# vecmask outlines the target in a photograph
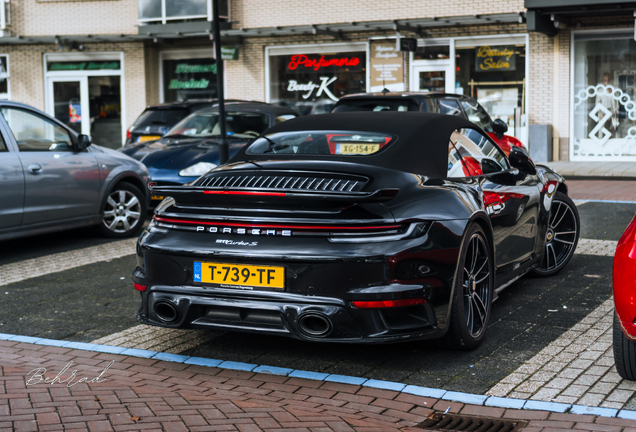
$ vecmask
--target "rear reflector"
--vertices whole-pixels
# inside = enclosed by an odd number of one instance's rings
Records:
[[[139,291],[145,291],[147,287],[136,283],[134,283],[134,288]]]
[[[378,301],[352,301],[353,305],[358,308],[383,308],[400,307],[417,305],[426,303],[426,300],[421,298],[417,298],[413,299],[390,300]]]

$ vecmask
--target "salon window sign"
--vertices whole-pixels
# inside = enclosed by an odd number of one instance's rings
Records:
[[[515,60],[515,54],[514,45],[509,45],[507,46],[481,46],[476,48],[476,71],[486,72],[487,71],[513,71],[516,69]]]
[[[120,70],[120,61],[74,61],[72,62],[49,62],[46,69],[53,72],[58,71],[85,71],[108,70]]]

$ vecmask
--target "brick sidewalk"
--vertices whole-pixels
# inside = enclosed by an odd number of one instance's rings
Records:
[[[147,431],[209,431],[224,430],[245,432],[282,430],[315,432],[338,431],[423,431],[413,427],[435,411],[528,420],[529,424],[523,432],[575,430],[636,432],[636,420],[538,411],[508,409],[465,404],[360,386],[217,368],[11,341],[0,341],[0,431],[83,431],[98,432],[140,430]],[[69,389],[64,383],[26,385],[26,379],[37,380],[30,371],[36,368],[47,368],[46,378],[54,379],[72,359],[73,365],[59,378],[68,379],[75,368],[78,372]],[[76,383],[83,377],[93,380],[112,362],[112,366],[101,377],[102,383]]]

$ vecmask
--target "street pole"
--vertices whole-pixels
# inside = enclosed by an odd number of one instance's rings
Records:
[[[223,60],[221,56],[221,39],[220,34],[219,11],[218,0],[212,0],[213,6],[213,25],[216,66],[217,89],[219,112],[219,118],[221,135],[219,145],[219,163],[222,164],[226,163],[229,159],[229,145],[226,137],[225,110],[224,103],[223,80]]]

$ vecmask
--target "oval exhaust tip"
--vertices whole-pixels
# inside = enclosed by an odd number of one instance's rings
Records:
[[[162,321],[167,322],[173,322],[177,320],[178,316],[178,312],[175,306],[167,301],[161,301],[154,304],[154,312],[157,317]]]
[[[301,330],[305,333],[311,336],[317,337],[321,336],[325,336],[331,332],[332,326],[330,320],[324,316],[318,314],[306,313],[308,314],[301,315],[298,319],[298,324]]]

